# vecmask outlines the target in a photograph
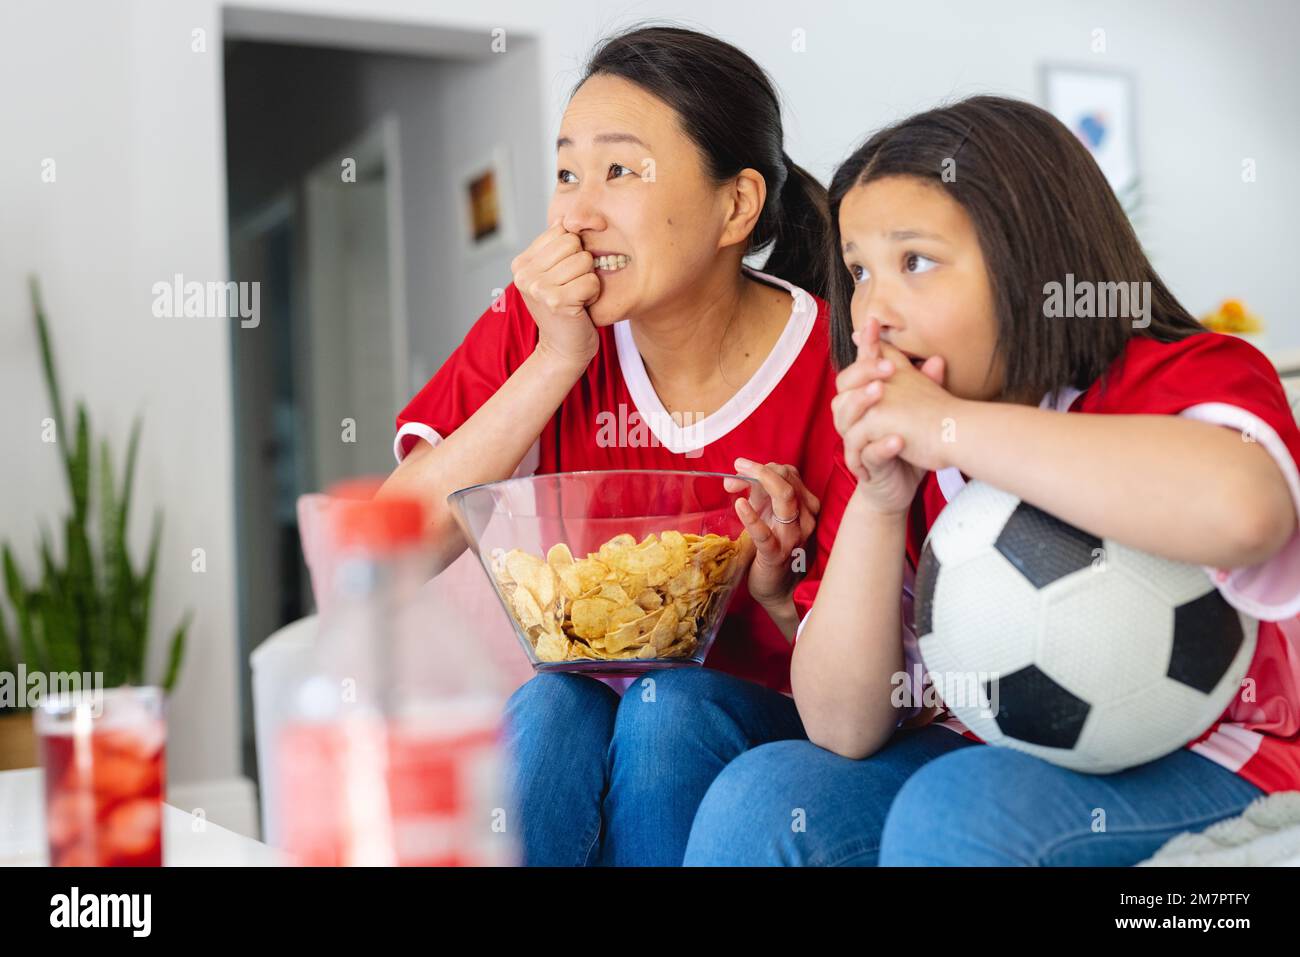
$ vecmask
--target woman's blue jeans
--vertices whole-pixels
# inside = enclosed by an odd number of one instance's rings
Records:
[[[1148,857],[1171,837],[1239,813],[1262,791],[1237,775],[1185,749],[1136,768],[1106,776],[1075,773],[1016,751],[982,745],[937,726],[898,732],[884,748],[862,761],[842,757],[809,743],[791,698],[708,667],[660,672],[632,684],[623,696],[592,678],[562,674],[539,675],[517,690],[507,705],[507,739],[512,761],[512,795],[528,864],[695,865],[1129,865]]]
[[[806,736],[791,697],[711,668],[686,667],[653,673],[633,682],[622,696],[600,681],[576,674],[539,674],[517,689],[506,706],[506,739],[511,760],[514,813],[522,825],[524,860],[527,865],[681,865],[695,812],[711,783],[730,761],[759,744]]]

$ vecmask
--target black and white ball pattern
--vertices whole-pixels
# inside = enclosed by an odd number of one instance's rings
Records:
[[[1223,713],[1239,689],[1255,650],[1258,622],[1232,609],[1200,567],[1166,560],[1091,535],[986,484],[972,481],[943,510],[926,539],[916,577],[915,629],[922,658],[943,701],[971,731],[990,744],[1013,747],[1067,768],[1092,773],[1110,773],[1162,757],[1195,739]]]

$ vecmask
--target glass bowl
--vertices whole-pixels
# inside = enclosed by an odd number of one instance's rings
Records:
[[[755,554],[733,505],[758,484],[748,477],[712,472],[653,470],[613,470],[549,474],[487,483],[460,490],[447,497],[457,521],[484,568],[535,671],[623,675],[704,663],[734,592]],[[725,489],[726,478],[745,483],[736,493]]]

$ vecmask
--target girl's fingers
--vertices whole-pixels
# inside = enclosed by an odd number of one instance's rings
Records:
[[[859,389],[839,394],[832,399],[831,406],[833,423],[838,433],[842,435],[860,418],[867,408],[865,397]]]
[[[896,368],[905,367],[912,368],[911,361],[907,355],[892,345],[886,342],[881,342],[881,356],[880,361],[889,363]]]
[[[859,359],[842,370],[836,375],[836,392],[843,392],[862,387],[872,381],[891,378],[897,367],[897,363],[892,360],[884,359],[869,360]]]
[[[845,464],[852,475],[860,481],[867,482],[871,481],[871,476],[862,459],[862,452],[865,444],[861,442],[853,442],[845,437],[844,444],[844,454]]]
[[[899,456],[904,446],[903,439],[897,435],[890,435],[867,444],[863,450],[862,457],[864,463],[868,470],[878,469]]]
[[[858,359],[875,359],[880,357],[880,324],[875,318],[868,318],[861,330],[858,331]]]
[[[857,389],[837,395],[832,401],[833,422],[837,431],[842,435],[872,407],[883,397],[884,389],[877,383],[871,383],[864,389]]]
[[[922,365],[920,371],[937,384],[941,386],[945,387],[946,371],[946,361],[940,356],[936,355],[928,358]]]
[[[861,453],[872,443],[887,437],[879,433],[879,423],[870,421],[865,416],[852,426],[844,433],[843,440],[847,455],[851,446]],[[869,471],[872,467],[870,462],[863,461]]]

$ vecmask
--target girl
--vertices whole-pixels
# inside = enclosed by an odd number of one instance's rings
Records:
[[[527,864],[680,864],[695,809],[712,779],[729,760],[754,744],[804,735],[788,685],[791,641],[854,485],[829,410],[834,391],[824,291],[828,226],[824,189],[785,155],[778,99],[762,70],[744,53],[714,38],[679,28],[642,28],[608,40],[595,53],[565,112],[557,141],[558,173],[546,230],[512,263],[514,281],[476,323],[461,346],[398,418],[397,466],[385,490],[420,497],[432,512],[431,534],[445,564],[466,547],[444,500],[456,488],[522,474],[621,468],[738,471],[759,481],[763,492],[736,507],[758,550],[743,593],[734,600],[705,668],[663,671],[623,695],[589,676],[537,675],[516,691],[507,705],[507,731],[515,771],[514,794]],[[648,428],[651,440],[608,448],[602,423],[612,414],[634,436]],[[764,273],[741,266],[745,255],[770,249]]]
[[[875,135],[837,171],[830,192],[835,247],[844,257],[833,283],[833,349],[839,372],[834,417],[856,485],[812,610],[801,626],[792,665],[793,692],[810,741],[770,743],[739,756],[713,783],[696,817],[686,863],[1127,865],[1143,860],[1171,836],[1236,814],[1261,793],[1300,787],[1300,659],[1278,623],[1300,613],[1300,537],[1298,530],[1300,435],[1276,373],[1262,354],[1238,338],[1204,332],[1159,280],[1099,169],[1071,132],[1044,110],[1005,98],[979,97],[914,117]],[[984,746],[941,708],[897,710],[890,692],[918,660],[907,599],[925,532],[968,477],[986,481],[1093,534],[1175,560],[1205,565],[1229,602],[1263,621],[1243,692],[1209,732],[1164,758],[1109,776],[1080,774],[1010,749]],[[1150,308],[1098,318],[1058,319],[1046,299],[1069,275],[1079,282],[1138,282]]]

